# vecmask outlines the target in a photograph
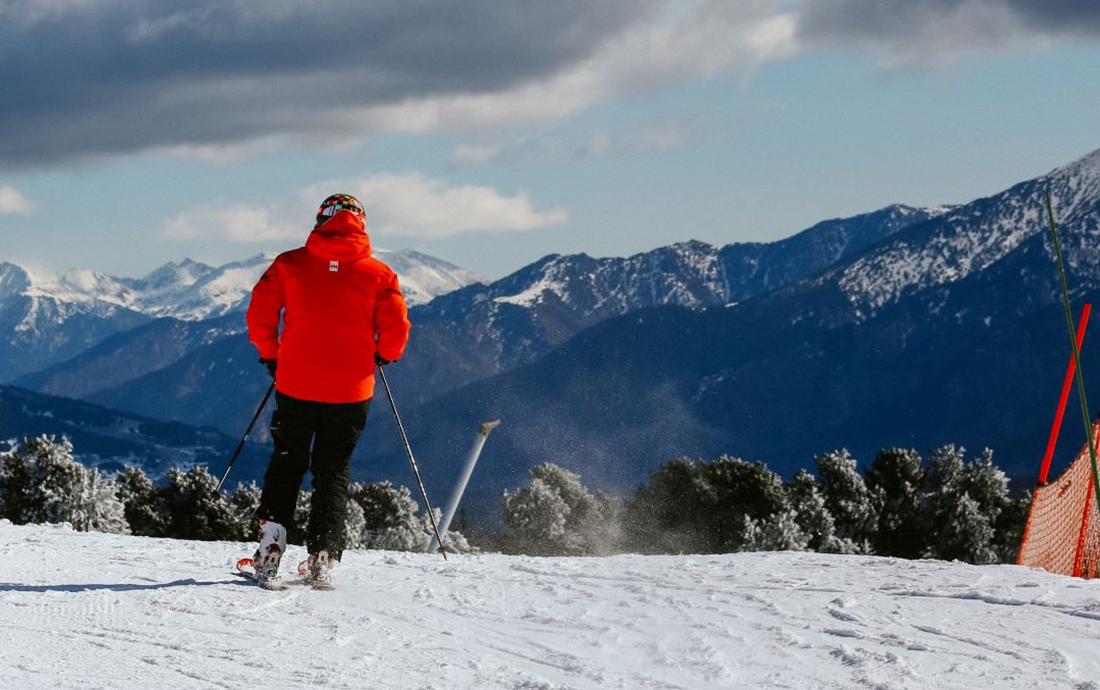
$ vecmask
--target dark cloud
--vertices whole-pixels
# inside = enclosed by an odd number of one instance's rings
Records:
[[[1029,25],[1041,30],[1072,36],[1100,37],[1100,4],[1093,0],[1006,0],[1005,4],[1027,21]]]
[[[1090,0],[810,0],[800,18],[798,28],[799,37],[808,44],[825,44],[858,47],[872,47],[899,55],[903,61],[922,61],[937,62],[973,50],[1010,50],[1056,39],[1100,39],[1100,2]]]
[[[602,43],[641,17],[655,0],[310,0],[0,0],[0,166],[32,165],[174,145],[219,146],[280,134],[320,135],[368,129],[369,123],[355,122],[353,112],[433,96],[490,93],[548,76],[592,54]]]

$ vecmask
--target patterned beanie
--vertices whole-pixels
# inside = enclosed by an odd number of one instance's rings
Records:
[[[325,199],[321,204],[316,217],[316,227],[321,226],[337,213],[342,210],[350,211],[363,221],[366,222],[366,214],[362,205],[354,196],[347,194],[333,194]]]

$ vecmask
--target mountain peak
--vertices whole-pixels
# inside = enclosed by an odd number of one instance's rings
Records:
[[[1050,191],[1057,214],[1062,222],[1083,207],[1087,210],[1094,209],[1100,194],[1100,150],[1096,150],[1069,164],[1053,171],[1039,180],[1040,184],[1046,183],[1044,191]]]
[[[31,285],[31,278],[28,272],[20,266],[6,262],[0,262],[0,300],[15,295],[20,294],[27,290]]]

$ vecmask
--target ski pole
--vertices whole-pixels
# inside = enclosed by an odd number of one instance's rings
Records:
[[[436,540],[440,545],[439,550],[445,561],[447,557],[432,508],[409,442],[401,420],[389,385],[382,364],[378,364],[378,371],[384,387],[401,437],[422,496],[424,500]]]
[[[251,420],[243,436],[231,458],[217,486],[216,491],[220,492],[229,474],[231,469],[236,461],[249,437],[253,427],[266,405],[275,387],[275,383],[273,380],[263,399]]]

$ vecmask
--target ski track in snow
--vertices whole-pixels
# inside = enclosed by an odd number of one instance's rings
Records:
[[[441,557],[393,552],[349,552],[335,574],[336,592],[317,592],[295,585],[282,592],[266,592],[231,574],[234,561],[254,548],[250,544],[189,542],[73,532],[65,526],[16,526],[0,521],[0,685],[17,689],[111,689],[279,687],[552,690],[583,689],[677,690],[691,688],[894,689],[1053,688],[1100,690],[1100,584],[1015,567],[793,553],[583,559],[511,557],[496,555]],[[292,546],[287,561],[295,564],[305,553]]]

